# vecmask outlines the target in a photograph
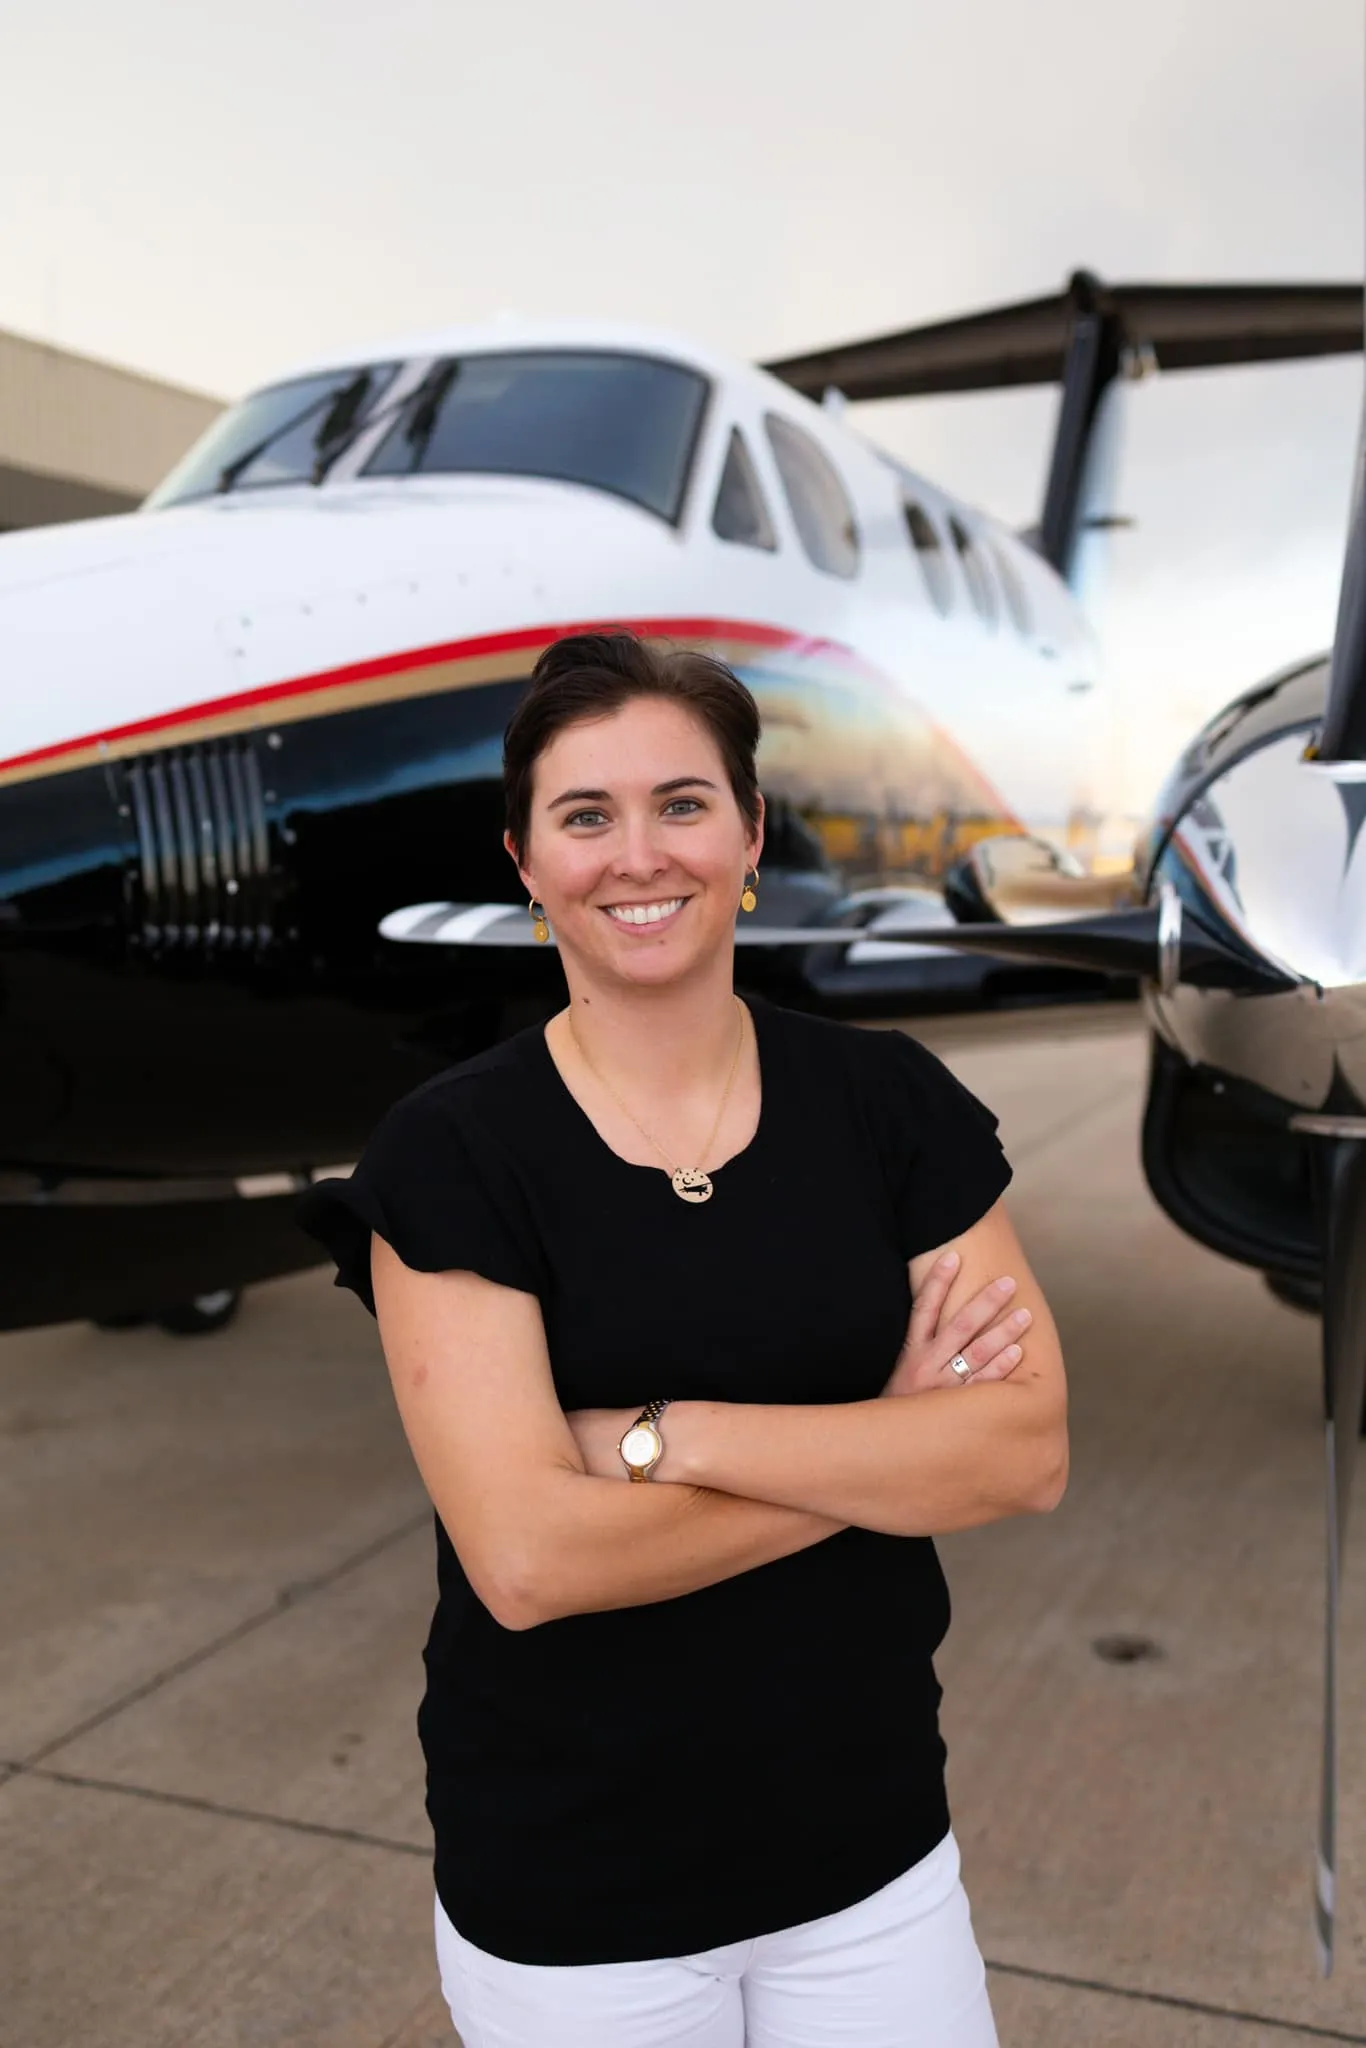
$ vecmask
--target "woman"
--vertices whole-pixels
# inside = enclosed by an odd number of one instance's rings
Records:
[[[544,653],[505,735],[506,837],[539,929],[555,928],[570,996],[560,1014],[425,1084],[385,1116],[352,1180],[318,1184],[303,1217],[377,1316],[402,1422],[436,1510],[439,1585],[420,1720],[435,1841],[436,1933],[443,1988],[465,2048],[985,2048],[996,2040],[946,1810],[933,1657],[949,1616],[932,1535],[1056,1504],[1066,1477],[1065,1393],[1057,1334],[998,1198],[1010,1178],[989,1113],[911,1038],[814,1020],[733,992],[736,906],[753,909],[763,834],[754,699],[723,665],[692,652],[659,653],[623,633],[564,638]]]

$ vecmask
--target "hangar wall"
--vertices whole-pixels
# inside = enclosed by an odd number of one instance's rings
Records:
[[[220,400],[18,335],[0,330],[0,531],[127,511],[135,507],[222,409]]]

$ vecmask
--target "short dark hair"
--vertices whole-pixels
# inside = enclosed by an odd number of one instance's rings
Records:
[[[529,831],[533,771],[537,758],[563,728],[580,720],[608,716],[636,697],[658,697],[684,705],[708,729],[718,748],[737,804],[752,828],[759,823],[760,805],[755,758],[762,724],[753,695],[724,662],[699,651],[650,643],[623,629],[567,635],[545,647],[535,665],[528,687],[505,730],[503,764],[506,829],[519,858],[523,858]]]

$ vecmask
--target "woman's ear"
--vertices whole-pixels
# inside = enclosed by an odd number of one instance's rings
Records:
[[[529,875],[522,865],[518,850],[509,833],[505,831],[503,838],[504,847],[516,868],[523,887],[529,896],[534,897],[535,891]]]
[[[759,867],[764,841],[765,805],[763,795],[759,794],[757,798],[758,810],[756,821],[748,845],[748,862],[750,866]]]

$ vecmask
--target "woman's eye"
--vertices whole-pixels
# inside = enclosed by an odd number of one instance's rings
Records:
[[[608,821],[607,813],[599,807],[584,807],[565,815],[563,822],[566,827],[596,828]],[[664,815],[687,816],[704,809],[704,805],[697,799],[690,797],[679,797],[669,801],[664,808]]]

